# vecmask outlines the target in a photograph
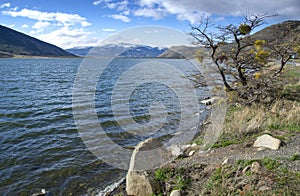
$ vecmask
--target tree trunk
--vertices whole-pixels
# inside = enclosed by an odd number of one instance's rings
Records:
[[[233,90],[229,84],[227,82],[226,77],[223,71],[219,66],[218,64],[217,66],[222,78],[224,86],[225,86],[226,90],[231,91]]]
[[[243,86],[246,86],[247,85],[247,81],[246,78],[242,72],[242,68],[240,65],[238,68],[238,75],[241,81]]]
[[[280,73],[281,73],[281,72],[288,61],[291,59],[292,55],[288,56],[288,57],[285,61],[284,57],[281,57],[281,65],[280,69],[273,74],[273,78],[274,77]]]

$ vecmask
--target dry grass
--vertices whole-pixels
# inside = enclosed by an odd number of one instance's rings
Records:
[[[241,139],[254,134],[258,134],[264,131],[273,131],[277,130],[282,131],[287,133],[294,132],[300,132],[300,103],[295,101],[283,100],[277,100],[270,106],[268,106],[261,104],[254,105],[250,107],[237,105],[231,106],[227,112],[225,124],[224,129],[224,135],[230,135],[231,138]]]

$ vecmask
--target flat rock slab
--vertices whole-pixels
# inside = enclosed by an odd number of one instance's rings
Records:
[[[280,146],[281,141],[278,139],[271,136],[267,134],[265,134],[257,138],[253,145],[253,147],[257,147],[257,148],[261,147],[268,148],[272,150],[278,150]]]

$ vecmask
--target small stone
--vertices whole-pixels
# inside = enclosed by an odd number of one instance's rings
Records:
[[[196,143],[194,143],[189,147],[194,148],[198,146]]]
[[[170,151],[173,156],[178,157],[182,155],[183,155],[183,150],[177,145],[174,145],[170,146],[168,150]]]
[[[263,186],[261,187],[257,190],[264,192],[264,191],[268,191],[272,189],[271,188],[266,186]]]
[[[189,152],[188,156],[193,156],[195,152],[195,150],[193,150]]]
[[[262,151],[266,149],[267,148],[261,147],[260,147],[256,149],[258,150],[256,151]]]
[[[214,101],[215,103],[215,100],[219,98],[215,97],[212,97],[214,98],[205,99],[201,101],[200,102],[205,105],[211,105]]]
[[[181,196],[181,191],[179,190],[173,190],[170,195],[171,196]]]
[[[222,165],[228,164],[228,158],[225,158],[223,162],[222,161]]]
[[[251,168],[249,165],[245,167],[242,171],[243,175],[244,174]]]
[[[198,153],[202,155],[206,153],[207,153],[207,151],[201,150],[200,149]]]
[[[251,166],[251,172],[258,173],[261,167],[261,165],[257,162],[253,162]]]
[[[191,147],[191,144],[188,144],[183,146],[180,148],[184,151]]]
[[[278,150],[281,142],[280,140],[271,136],[267,134],[265,134],[257,138],[253,145],[253,147],[263,147],[268,148],[272,150]]]

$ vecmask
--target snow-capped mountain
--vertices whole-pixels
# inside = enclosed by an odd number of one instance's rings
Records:
[[[167,48],[162,48],[149,46],[141,45],[136,45],[124,43],[120,44],[109,44],[101,46],[93,47],[87,47],[75,48],[67,49],[66,51],[76,55],[86,57],[84,56],[101,57],[137,57],[139,58],[148,57],[150,58],[157,57],[161,54],[167,50]]]

